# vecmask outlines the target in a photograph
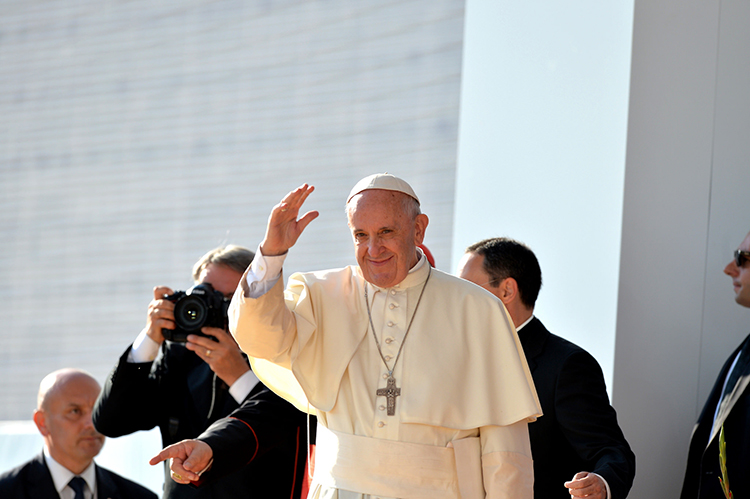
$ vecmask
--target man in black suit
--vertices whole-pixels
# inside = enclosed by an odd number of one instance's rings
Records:
[[[689,448],[686,471],[680,499],[725,499],[719,480],[721,476],[719,456],[720,430],[724,429],[726,445],[726,464],[729,487],[735,498],[750,497],[750,417],[750,336],[748,336],[728,358],[721,370],[693,431]],[[723,270],[732,279],[736,302],[741,306],[750,308],[750,235],[749,233],[734,253],[734,258]]]
[[[172,289],[162,286],[154,288],[154,298],[149,305],[146,325],[132,345],[128,347],[107,379],[101,395],[95,406],[93,420],[97,429],[106,436],[115,437],[159,426],[164,446],[197,436],[216,421],[228,415],[244,402],[259,403],[269,411],[267,417],[277,425],[264,436],[258,453],[250,463],[234,472],[199,488],[177,483],[170,478],[170,469],[165,465],[164,499],[248,497],[279,498],[299,497],[299,481],[305,472],[305,460],[298,457],[307,455],[305,415],[267,389],[251,371],[248,361],[225,327],[203,327],[200,334],[189,334],[178,341],[175,318],[175,302],[165,297],[175,294]],[[223,296],[219,308],[227,304],[254,255],[250,250],[235,245],[211,250],[197,262],[192,270],[195,284],[210,284],[213,291]],[[163,329],[173,331],[173,341],[165,341]]]
[[[217,421],[198,437],[170,445],[149,461],[152,466],[169,459],[173,481],[184,484],[193,484],[198,486],[215,481],[241,467],[244,463],[251,462],[262,448],[269,446],[265,441],[279,438],[284,435],[277,435],[280,426],[273,416],[282,412],[273,410],[273,405],[286,402],[275,396],[264,400],[248,399],[236,410],[227,417]],[[312,477],[310,473],[285,478],[279,475],[280,470],[268,469],[269,478],[293,480],[301,492],[294,497],[306,498]],[[315,416],[310,416],[310,451],[314,454],[315,431],[317,422]],[[308,465],[314,460],[311,455],[298,455],[298,459],[303,462],[309,458]],[[273,480],[269,480],[257,486],[268,488],[273,487]],[[299,431],[299,438],[304,438],[304,431]]]
[[[625,499],[632,485],[635,473],[635,457],[618,425],[615,410],[610,405],[602,372],[596,360],[583,349],[558,336],[551,334],[532,313],[542,282],[540,267],[534,253],[526,246],[509,238],[492,238],[470,245],[459,265],[459,275],[491,292],[503,302],[518,332],[542,408],[543,416],[529,426],[532,456],[534,461],[534,497],[548,499],[553,498],[586,497],[590,499]]]
[[[157,499],[156,494],[137,484],[95,464],[93,459],[100,451],[104,443],[104,436],[97,432],[92,423],[91,414],[94,403],[100,391],[100,387],[96,380],[87,373],[76,369],[62,369],[47,375],[41,383],[38,398],[38,406],[33,415],[33,419],[44,440],[44,448],[42,453],[21,466],[0,475],[0,496],[4,499],[91,499]]]

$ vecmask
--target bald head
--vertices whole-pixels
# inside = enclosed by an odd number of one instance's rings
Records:
[[[40,384],[37,400],[37,409],[41,409],[49,405],[50,401],[60,393],[64,386],[71,382],[80,383],[94,387],[95,386],[97,391],[101,389],[95,378],[88,373],[82,370],[73,368],[65,368],[53,372],[44,377]]]
[[[75,474],[79,474],[89,466],[94,458],[100,451],[105,438],[94,429],[91,418],[93,407],[100,391],[99,383],[89,374],[79,369],[67,368],[50,373],[41,381],[38,394],[37,407],[33,417],[35,424],[44,438],[45,444],[52,458]]]

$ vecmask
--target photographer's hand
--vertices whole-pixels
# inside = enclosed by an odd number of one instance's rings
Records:
[[[175,329],[174,316],[174,303],[163,298],[174,293],[171,288],[163,286],[158,286],[153,289],[154,298],[150,303],[148,308],[146,328],[147,334],[154,342],[161,344],[164,340],[162,333],[162,328]]]
[[[316,211],[310,211],[306,213],[298,221],[297,219],[300,209],[306,199],[313,191],[315,187],[304,184],[286,195],[279,204],[273,207],[268,222],[265,237],[260,246],[263,255],[272,256],[285,254],[295,243],[308,224],[320,214]]]
[[[196,353],[201,359],[205,361],[216,375],[231,387],[237,379],[250,369],[248,364],[245,360],[239,347],[233,337],[221,328],[204,327],[201,331],[205,334],[213,336],[219,341],[214,341],[210,338],[197,335],[188,335],[187,339],[186,348]]]

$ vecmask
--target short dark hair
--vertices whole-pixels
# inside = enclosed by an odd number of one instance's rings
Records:
[[[484,256],[483,267],[491,279],[490,285],[496,287],[506,278],[511,277],[517,282],[521,302],[529,308],[533,308],[542,284],[541,270],[537,258],[531,249],[521,242],[505,237],[498,237],[483,240],[473,244],[466,249],[466,253],[475,253]]]

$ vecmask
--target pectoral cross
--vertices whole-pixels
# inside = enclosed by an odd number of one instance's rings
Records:
[[[376,391],[377,396],[385,396],[387,399],[387,416],[394,416],[395,414],[396,397],[401,395],[401,389],[396,386],[396,382],[391,371],[387,380],[387,388],[381,388]]]

